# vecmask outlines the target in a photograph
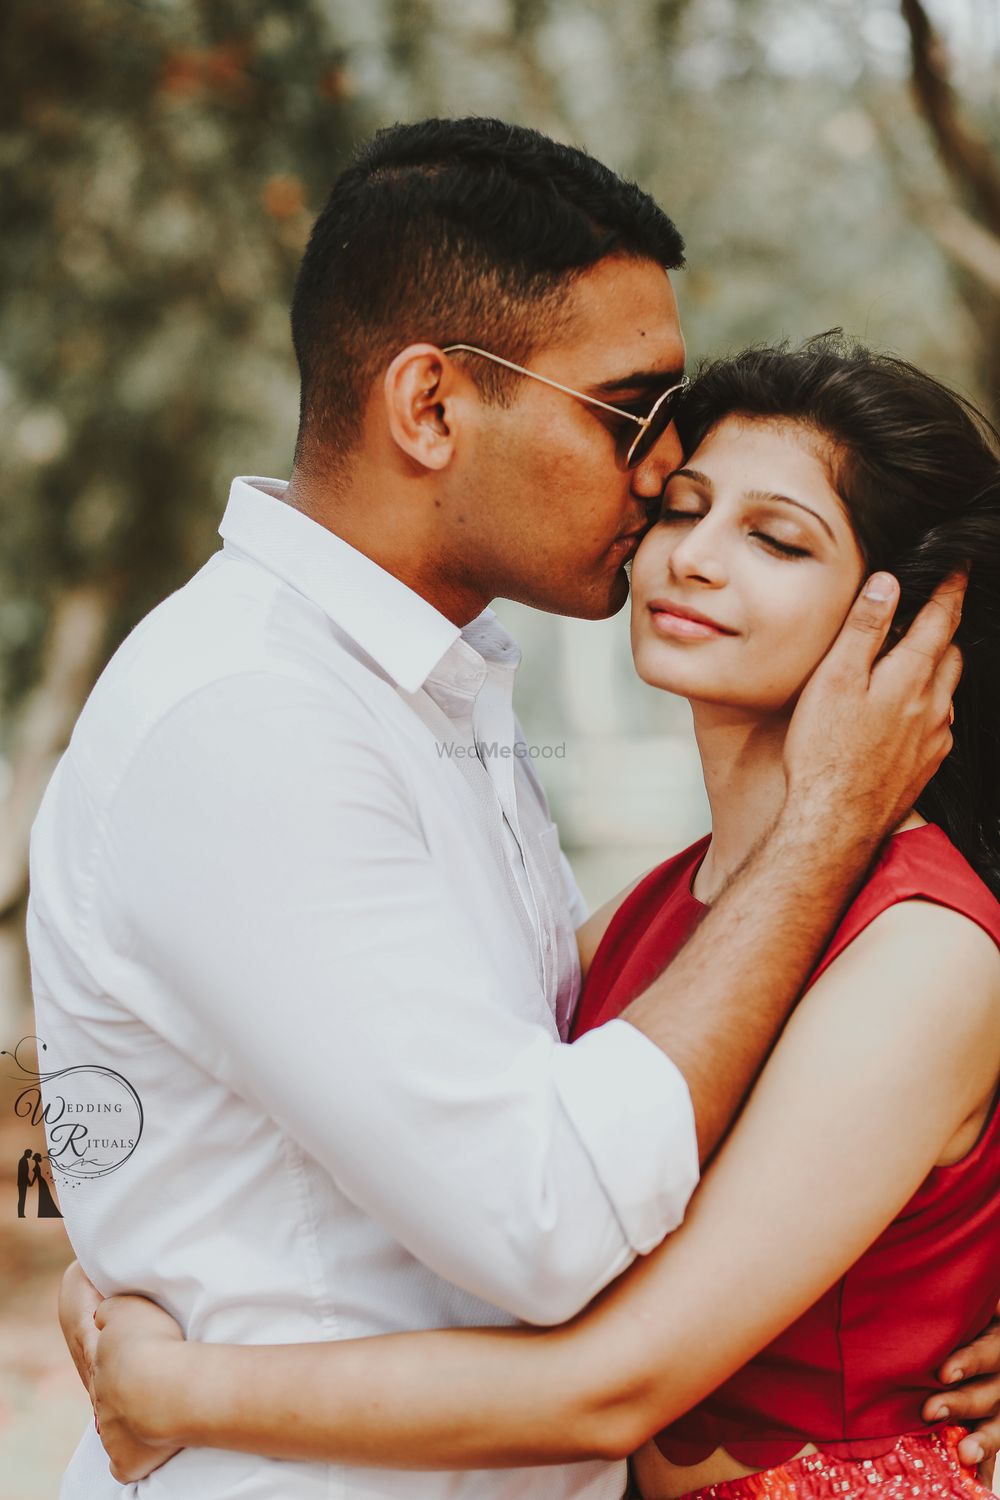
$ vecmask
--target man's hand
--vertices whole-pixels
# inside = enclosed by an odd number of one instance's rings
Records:
[[[178,1323],[155,1303],[139,1296],[116,1296],[101,1302],[94,1315],[98,1336],[93,1366],[92,1392],[99,1435],[110,1460],[110,1473],[120,1483],[130,1483],[145,1477],[179,1451],[178,1446],[166,1440],[137,1415],[157,1410],[158,1386],[165,1377],[172,1348],[183,1344],[183,1331]]]
[[[934,1394],[924,1405],[923,1414],[926,1421],[935,1422],[945,1419],[963,1424],[977,1424],[959,1446],[959,1455],[964,1463],[978,1465],[980,1476],[986,1484],[992,1486],[995,1461],[1000,1445],[1000,1315],[975,1342],[951,1355],[939,1372],[940,1380],[955,1388]]]
[[[944,581],[914,620],[904,638],[879,659],[898,599],[898,583],[882,572],[869,579],[834,644],[805,687],[790,724],[784,753],[789,798],[808,819],[825,818],[849,833],[886,835],[911,808],[952,747],[949,711],[961,674],[961,654],[951,641],[959,622],[968,576],[956,573]]]

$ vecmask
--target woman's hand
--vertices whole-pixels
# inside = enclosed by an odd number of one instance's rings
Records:
[[[153,1422],[151,1414],[163,1408],[173,1351],[184,1346],[183,1331],[177,1322],[156,1304],[141,1296],[115,1296],[100,1302],[93,1317],[98,1331],[93,1365],[92,1392],[98,1431],[111,1463],[111,1476],[121,1483],[135,1482],[163,1464],[180,1449]]]
[[[59,1293],[58,1314],[62,1332],[77,1371],[93,1403],[93,1370],[98,1334],[94,1321],[97,1307],[103,1299],[100,1293],[83,1271],[78,1261],[73,1260],[64,1274]]]
[[[116,1296],[105,1300],[75,1259],[65,1271],[59,1294],[59,1322],[71,1356],[94,1407],[97,1430],[110,1459],[112,1476],[121,1483],[136,1481],[164,1463],[179,1447],[153,1428],[151,1413],[163,1413],[171,1348],[183,1343],[183,1331],[172,1317],[148,1299],[137,1296]]]

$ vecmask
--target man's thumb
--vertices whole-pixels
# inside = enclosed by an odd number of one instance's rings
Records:
[[[899,596],[899,584],[892,574],[878,572],[870,576],[855,601],[833,650],[839,653],[846,650],[855,658],[861,651],[869,668],[873,665],[889,633]]]

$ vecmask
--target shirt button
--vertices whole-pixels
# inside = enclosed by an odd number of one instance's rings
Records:
[[[544,935],[544,946],[546,953],[551,950],[552,943],[550,934],[547,931]]]

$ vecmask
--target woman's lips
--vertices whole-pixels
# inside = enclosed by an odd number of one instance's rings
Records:
[[[657,633],[673,639],[688,640],[702,640],[724,637],[737,633],[711,621],[706,617],[682,610],[681,606],[673,606],[663,602],[653,602],[648,607],[653,628]]]

